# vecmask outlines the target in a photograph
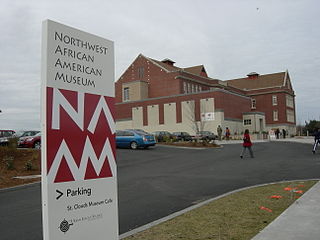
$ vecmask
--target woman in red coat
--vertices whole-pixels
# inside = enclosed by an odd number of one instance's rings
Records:
[[[248,148],[251,158],[255,157],[253,155],[252,148],[251,150],[252,143],[250,138],[249,131],[247,128],[244,133],[243,142],[243,148],[242,152],[240,156],[240,158],[243,158],[243,156],[247,148]]]

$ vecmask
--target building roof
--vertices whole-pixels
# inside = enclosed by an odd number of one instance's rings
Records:
[[[161,61],[156,60],[148,57],[146,57],[146,58],[155,63],[165,70],[169,72],[176,71],[182,71],[193,74],[198,76],[202,76],[201,73],[202,71],[206,72],[203,65],[194,66],[186,68],[182,68],[172,65],[165,63],[168,62],[175,63],[175,62],[167,58]]]
[[[204,66],[202,65],[198,65],[200,66],[196,66],[185,68],[183,68],[183,72],[184,71],[197,75],[201,75],[201,71],[202,72],[204,71],[205,73]]]
[[[278,87],[284,86],[285,81],[287,76],[286,72],[278,72],[280,73],[275,73],[263,75],[259,75],[255,78],[243,78],[231,80],[227,80],[228,85],[231,86],[241,89],[245,90],[249,90],[265,88]]]
[[[168,64],[164,62],[160,61],[147,57],[146,58],[155,63],[165,70],[169,72],[181,70],[181,68],[171,65]],[[173,60],[172,62],[174,63]]]

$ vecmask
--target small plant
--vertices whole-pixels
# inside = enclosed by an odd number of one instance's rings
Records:
[[[34,166],[33,165],[32,160],[28,160],[25,164],[25,168],[27,171],[31,171],[34,170]]]
[[[14,168],[14,157],[10,156],[5,156],[3,159],[4,162],[7,168],[7,170],[13,170]]]

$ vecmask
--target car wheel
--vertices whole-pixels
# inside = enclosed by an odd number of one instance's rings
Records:
[[[137,149],[138,148],[138,144],[137,143],[133,141],[132,143],[131,141],[130,148],[133,149]]]
[[[41,142],[35,142],[34,144],[34,148],[37,149],[41,149]]]

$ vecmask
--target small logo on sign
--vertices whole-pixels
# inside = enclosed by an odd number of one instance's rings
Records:
[[[66,233],[69,229],[72,224],[73,226],[73,223],[69,224],[69,222],[64,219],[60,224],[59,229],[62,231],[60,232]]]

